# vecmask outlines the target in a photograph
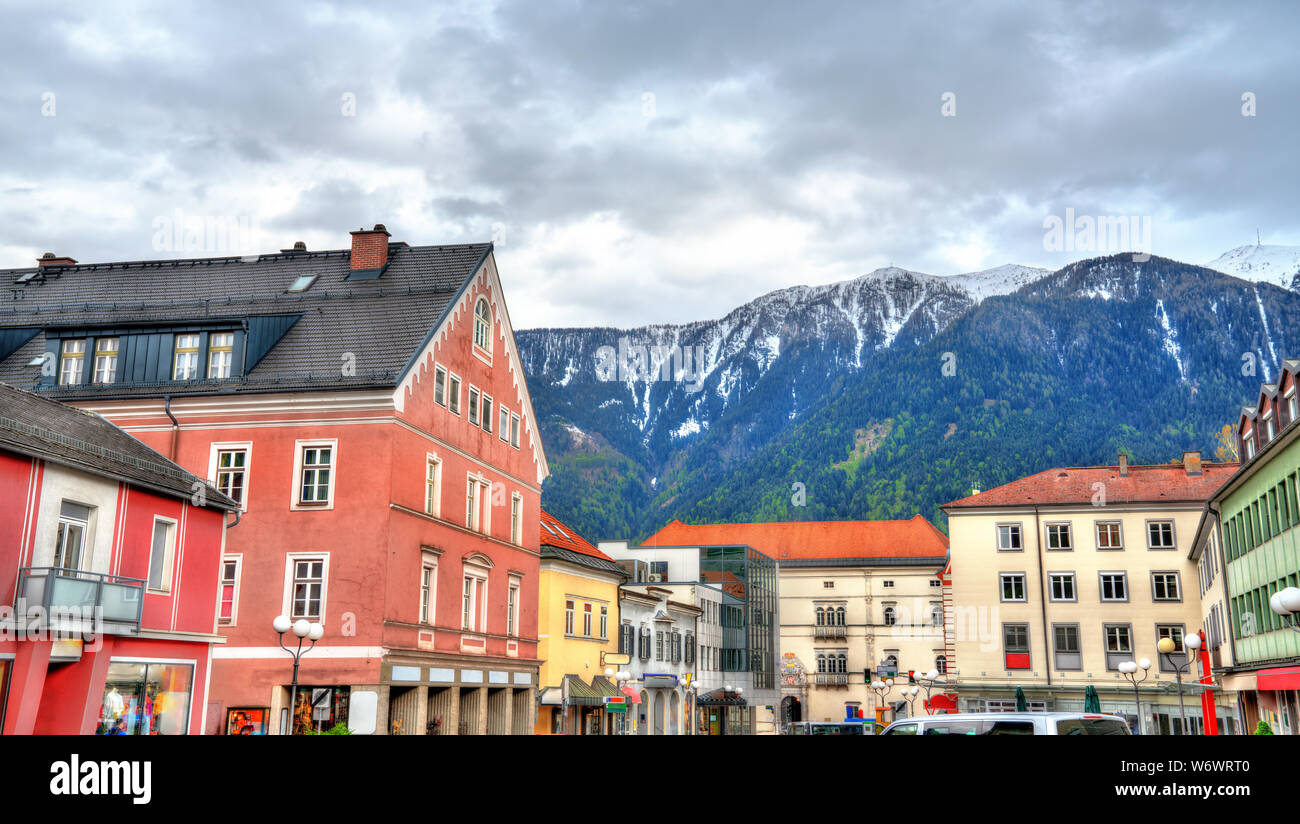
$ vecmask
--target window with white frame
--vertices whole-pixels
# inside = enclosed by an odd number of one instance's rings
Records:
[[[336,454],[336,441],[326,442],[298,442],[296,475],[297,479],[297,495],[296,506],[301,507],[327,507],[332,505],[332,493],[334,486],[334,466]]]
[[[448,409],[452,414],[460,415],[461,378],[453,373],[449,373],[448,386]]]
[[[1128,601],[1126,573],[1122,572],[1101,572],[1100,577],[1101,601]]]
[[[440,517],[442,470],[442,461],[434,455],[428,455],[426,460],[425,485],[425,513],[434,517]]]
[[[514,636],[518,635],[518,620],[519,600],[521,589],[519,579],[511,579],[508,589],[507,616],[507,636]],[[602,612],[602,623],[605,618]]]
[[[1174,525],[1172,520],[1148,521],[1148,545],[1150,549],[1175,549]]]
[[[602,605],[600,608],[600,632],[599,637],[602,639],[607,639],[608,621],[608,606]]]
[[[1015,524],[998,524],[996,528],[997,534],[997,551],[1023,551],[1022,532],[1021,524]]]
[[[1170,601],[1175,602],[1181,600],[1179,573],[1175,572],[1152,572],[1152,596],[1154,601]]]
[[[437,561],[436,556],[428,552],[424,552],[422,560],[420,583],[420,611],[419,622],[423,624],[433,624],[436,613],[436,595]]]
[[[447,370],[440,365],[435,365],[434,390],[434,399],[436,403],[445,407],[447,404]]]
[[[522,545],[522,496],[518,493],[513,493],[511,503],[511,523],[510,530],[511,542],[517,545]]]
[[[1001,600],[1005,602],[1026,601],[1025,573],[1000,573]]]
[[[63,340],[61,347],[59,385],[77,385],[81,383],[83,374],[86,343],[85,339]]]
[[[83,557],[93,508],[63,499],[60,505],[60,516],[57,527],[53,566],[60,569],[75,570],[82,568],[83,561],[88,560]]]
[[[481,423],[483,430],[490,434],[493,430],[493,400],[491,396],[483,393],[481,403]]]
[[[572,600],[566,600],[565,605],[565,634],[569,636],[574,635],[575,617],[575,602]]]
[[[292,590],[290,618],[294,620],[303,619],[311,621],[322,621],[325,592],[325,558],[291,558],[292,577]]]
[[[473,341],[476,346],[490,354],[492,349],[491,328],[491,313],[486,298],[480,298],[476,305],[474,319]]]
[[[462,617],[462,629],[472,632],[486,632],[488,572],[486,568],[467,563],[464,569]]]
[[[118,360],[120,339],[116,336],[96,339],[93,382],[97,384],[110,384],[115,382]]]
[[[1073,549],[1072,539],[1071,524],[1067,523],[1050,523],[1046,525],[1047,541],[1046,549],[1050,551],[1067,551]]]
[[[490,532],[490,485],[488,481],[480,476],[469,475],[467,479],[466,496],[466,524],[467,528],[486,534]]]
[[[589,603],[584,603],[583,608],[583,636],[588,638],[592,637],[593,621],[593,604]]]
[[[170,519],[156,518],[154,522],[148,576],[148,589],[155,592],[170,592],[174,559],[176,531],[176,522]]]
[[[1098,521],[1096,525],[1096,545],[1098,550],[1123,550],[1122,524],[1118,521]]]
[[[1052,601],[1076,601],[1075,574],[1068,572],[1048,573]]]
[[[468,417],[469,423],[475,426],[480,426],[479,414],[480,406],[480,393],[477,387],[471,385],[468,390]]]
[[[242,555],[229,555],[222,558],[219,594],[219,603],[218,622],[223,625],[235,625],[237,618],[240,578],[242,563]]]
[[[230,331],[220,333],[212,333],[209,337],[209,350],[208,379],[212,380],[225,379],[231,376],[233,357],[234,334]]]
[[[201,337],[197,334],[180,334],[175,336],[174,347],[174,357],[173,380],[192,380],[198,375],[199,341]]]
[[[501,440],[508,442],[509,438],[510,420],[511,414],[507,408],[502,405],[499,408],[499,436]]]
[[[520,416],[511,412],[510,421],[510,443],[513,448],[518,448],[520,444]]]
[[[236,501],[242,507],[246,506],[246,499],[249,447],[224,446],[213,444],[215,452],[212,461],[213,465],[210,476],[216,489]]]

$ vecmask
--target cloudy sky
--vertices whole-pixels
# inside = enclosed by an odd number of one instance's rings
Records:
[[[1290,4],[1078,3],[818,3],[686,2],[310,3],[114,3],[7,3],[0,11],[0,267],[28,266],[51,250],[85,262],[231,253],[235,239],[267,252],[304,240],[311,249],[344,248],[348,230],[383,221],[396,238],[415,245],[494,240],[515,326],[630,325],[714,317],[772,288],[843,280],[889,264],[935,274],[956,274],[1013,262],[1054,268],[1088,254],[1047,248],[1043,221],[1054,215],[1150,217],[1150,250],[1199,264],[1246,243],[1300,244],[1296,153],[1300,131],[1299,12]],[[234,231],[187,238],[173,227],[195,220]]]

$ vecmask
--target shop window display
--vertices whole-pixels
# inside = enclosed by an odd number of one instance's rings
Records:
[[[110,663],[103,696],[97,734],[108,735],[181,735],[187,733],[194,665],[182,664],[114,661]]]

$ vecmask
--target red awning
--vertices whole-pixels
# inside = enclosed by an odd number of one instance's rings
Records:
[[[1256,679],[1256,689],[1261,690],[1277,691],[1284,690],[1300,690],[1300,667],[1288,667],[1259,670]]]
[[[628,702],[634,704],[639,704],[641,701],[639,693],[631,686],[624,686],[622,689],[623,693],[628,697]]]

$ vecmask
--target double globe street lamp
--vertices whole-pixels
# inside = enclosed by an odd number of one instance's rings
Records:
[[[1130,660],[1119,663],[1118,670],[1134,687],[1137,728],[1137,733],[1142,734],[1142,716],[1140,706],[1140,697],[1138,685],[1147,679],[1152,662],[1147,658],[1143,658],[1138,661]],[[1135,676],[1140,667],[1143,674],[1140,679]]]
[[[296,711],[296,699],[299,667],[301,656],[313,648],[318,640],[323,637],[324,627],[320,622],[310,622],[305,619],[294,621],[286,615],[279,615],[273,621],[273,627],[279,635],[280,647],[293,656],[294,661],[291,691],[289,735],[293,733],[293,715]],[[296,650],[284,645],[284,635],[291,630],[298,639]],[[303,650],[303,640],[311,640],[311,646]]]
[[[1160,653],[1166,656],[1167,663],[1175,670],[1183,735],[1190,733],[1186,717],[1181,679],[1182,673],[1190,668],[1192,657],[1201,647],[1201,639],[1198,632],[1183,638],[1183,644],[1185,648],[1184,661],[1180,666],[1173,657],[1178,645],[1172,637],[1161,638],[1157,646]]]
[[[1270,608],[1283,619],[1284,625],[1294,631],[1300,632],[1300,627],[1296,622],[1300,613],[1300,589],[1293,587],[1286,587],[1271,596],[1269,600]]]

